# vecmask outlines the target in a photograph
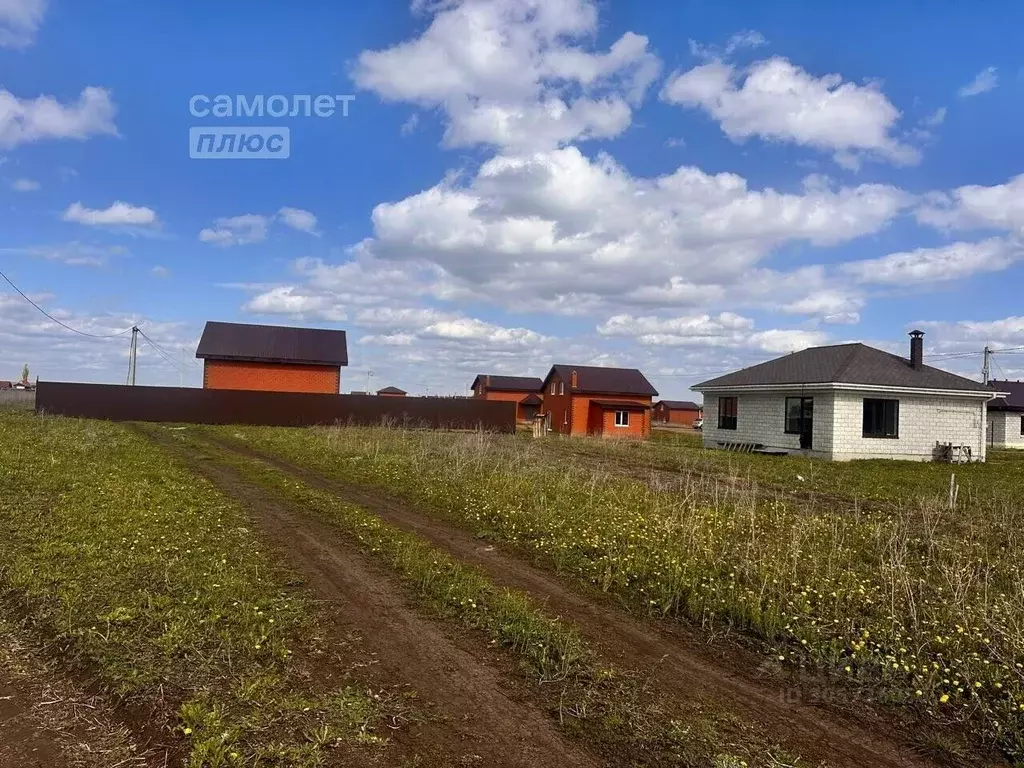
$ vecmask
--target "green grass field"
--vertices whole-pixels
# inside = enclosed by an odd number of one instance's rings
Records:
[[[142,427],[48,417],[2,408],[0,421],[9,444],[0,461],[0,631],[28,632],[60,668],[95,681],[116,706],[145,714],[145,738],[168,748],[175,764],[199,767],[373,765],[393,763],[395,739],[411,739],[408,708],[400,672],[383,681],[367,675],[377,651],[338,626],[345,605],[329,607],[306,588],[311,564],[289,559],[262,527],[271,504],[322,520],[380,569],[381,589],[406,591],[404,611],[422,612],[460,643],[477,643],[477,664],[509,663],[528,684],[521,696],[549,716],[576,746],[614,766],[627,756],[634,765],[804,765],[760,727],[738,719],[724,701],[674,700],[648,684],[643,668],[616,668],[587,633],[547,609],[545,593],[510,590],[444,547],[385,521],[372,504],[365,508],[254,456],[207,442],[211,438],[291,462],[318,477],[365,489],[381,505],[393,500],[453,531],[460,528],[562,576],[592,610],[604,610],[595,589],[630,609],[626,620],[683,625],[708,640],[727,632],[782,677],[812,673],[839,697],[863,696],[926,730],[919,745],[946,756],[964,747],[959,735],[942,742],[933,733],[971,734],[1015,760],[1024,760],[1024,509],[1024,454],[995,452],[987,465],[957,466],[877,461],[842,464],[707,451],[687,432],[658,433],[647,444],[363,428]],[[342,579],[350,555],[342,548],[336,562]],[[954,472],[959,496],[951,507],[949,489]],[[404,743],[402,755],[419,755],[416,744]],[[443,716],[429,727],[448,728]],[[204,462],[222,473],[204,474]]]

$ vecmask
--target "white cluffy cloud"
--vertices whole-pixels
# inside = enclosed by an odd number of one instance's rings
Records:
[[[222,247],[227,247],[259,243],[267,239],[271,223],[278,221],[292,229],[319,237],[320,233],[317,228],[318,221],[316,216],[308,211],[291,207],[282,207],[275,215],[271,216],[250,213],[231,217],[222,217],[215,220],[214,225],[199,231],[199,241]]]
[[[121,201],[117,201],[105,209],[89,209],[79,202],[72,203],[63,214],[63,220],[88,226],[115,227],[154,227],[159,225],[159,220],[155,211],[147,207],[132,205]]]
[[[264,216],[255,214],[245,214],[232,217],[224,217],[216,219],[213,227],[201,230],[199,234],[199,241],[222,247],[228,247],[262,242],[266,239],[268,231],[268,218]]]
[[[48,0],[0,0],[0,48],[9,48],[20,49],[30,46],[34,41],[47,7]]]
[[[705,314],[676,317],[639,316],[625,314],[615,315],[597,327],[598,333],[604,336],[629,337],[646,346],[744,348],[772,353],[784,353],[823,343],[829,338],[824,332],[787,329],[773,329],[756,332],[754,320],[724,311],[716,316]]]
[[[957,188],[950,193],[933,193],[927,197],[916,213],[918,221],[943,229],[992,229],[1009,231],[1024,235],[1024,173],[1012,178],[1005,183],[991,186],[970,185]]]
[[[732,173],[708,174],[693,166],[682,166],[667,175],[653,178],[634,177],[606,155],[592,161],[574,147],[526,156],[499,156],[487,161],[468,183],[444,182],[398,202],[378,205],[373,211],[374,237],[359,245],[356,252],[395,262],[429,264],[444,277],[446,298],[489,299],[512,309],[545,310],[568,314],[607,312],[612,306],[708,306],[728,297],[733,307],[770,285],[771,294],[791,302],[825,287],[818,271],[798,281],[781,280],[765,269],[754,281],[747,273],[781,244],[799,242],[828,246],[880,231],[911,202],[908,196],[894,187],[872,184],[835,188],[815,181],[796,193],[750,188],[745,179]]]
[[[280,220],[287,226],[293,229],[315,235],[319,235],[317,228],[317,217],[309,211],[290,207],[282,207],[278,213]]]
[[[890,285],[911,285],[961,279],[978,273],[1001,271],[1024,258],[1024,248],[1018,241],[996,237],[975,243],[967,242],[957,242],[940,247],[916,249],[912,251],[895,253],[879,258],[846,263],[840,269],[860,283]]]
[[[846,166],[855,166],[862,157],[880,158],[902,166],[920,161],[919,151],[895,137],[896,126],[901,114],[876,84],[857,85],[834,73],[816,77],[781,57],[774,57],[741,69],[720,60],[711,61],[684,72],[674,72],[662,90],[662,98],[670,103],[702,109],[718,122],[727,136],[737,142],[753,137],[802,145],[833,153],[837,161]]]
[[[49,139],[65,139],[84,140],[95,135],[119,135],[113,121],[116,110],[108,91],[102,88],[87,87],[82,92],[77,102],[62,104],[51,96],[43,96],[33,99],[20,99],[8,91],[0,89],[0,148],[13,148],[17,146]]]
[[[352,72],[357,84],[387,100],[441,108],[447,117],[445,140],[451,146],[489,145],[520,150],[552,148],[579,139],[616,137],[630,125],[632,110],[659,73],[659,60],[649,51],[647,38],[628,31],[606,51],[594,52],[586,47],[599,29],[595,0],[454,0],[415,5],[432,17],[428,28],[418,37],[382,50],[362,52]]]
[[[9,184],[10,188],[19,192],[26,192],[37,191],[41,188],[41,184],[35,180],[27,178],[21,178],[10,181]]]
[[[958,90],[958,95],[963,98],[971,97],[994,90],[998,84],[997,68],[990,66],[979,72],[972,81]]]

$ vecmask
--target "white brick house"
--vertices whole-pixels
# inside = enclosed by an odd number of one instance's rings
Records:
[[[986,404],[998,393],[978,382],[923,364],[923,332],[913,331],[909,360],[859,343],[810,348],[698,384],[692,388],[704,395],[703,441],[706,448],[725,447],[738,443],[757,450],[791,452],[835,460],[886,458],[928,461],[947,455],[946,446],[954,446],[959,455],[984,462],[986,447]]]
[[[1005,397],[999,397],[990,403],[988,409],[988,443],[989,447],[1014,448],[1024,448],[1024,382],[1016,381],[990,381],[990,387],[999,392],[1006,393]]]

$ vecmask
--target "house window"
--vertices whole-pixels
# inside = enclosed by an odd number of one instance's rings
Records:
[[[552,381],[550,388],[550,394],[555,396],[556,392],[556,382]]]
[[[558,385],[558,394],[560,395],[564,395],[564,382],[560,381]]]
[[[615,427],[629,427],[629,411],[615,411]]]
[[[863,438],[898,438],[899,406],[899,401],[894,399],[873,399],[865,398],[863,402]]]
[[[785,402],[785,418],[784,433],[789,434],[802,434],[809,423],[813,413],[813,398],[805,397],[786,397]]]
[[[718,416],[718,428],[725,430],[737,430],[737,424],[738,402],[738,397],[719,397],[718,402],[719,413]]]

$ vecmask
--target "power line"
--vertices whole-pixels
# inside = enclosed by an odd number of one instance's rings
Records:
[[[114,334],[104,335],[99,335],[86,332],[79,330],[68,325],[54,317],[28,297],[22,290],[0,270],[0,276],[24,299],[31,305],[50,320],[60,326],[68,330],[85,337],[101,339],[114,338],[119,337],[133,329],[129,328]]]
[[[140,330],[139,335],[162,357],[181,373],[183,370],[173,358],[159,347]]]

